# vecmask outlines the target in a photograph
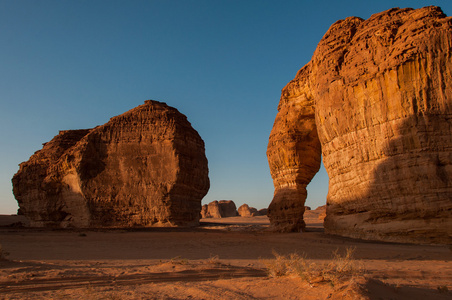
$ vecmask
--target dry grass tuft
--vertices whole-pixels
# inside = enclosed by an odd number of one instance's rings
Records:
[[[170,262],[173,264],[186,265],[189,263],[188,259],[183,258],[180,256],[176,256],[178,257],[171,258]]]
[[[214,255],[209,255],[211,256],[207,259],[207,263],[211,265],[221,265],[221,263],[219,259],[219,256],[218,255],[212,256]]]
[[[358,267],[358,265],[353,256],[356,248],[350,247],[346,249],[345,255],[341,255],[338,250],[333,252],[333,256],[331,262],[326,265],[322,271],[322,275],[326,281],[331,283],[333,286],[340,282],[349,279],[358,274],[362,273],[362,268]]]
[[[264,260],[263,262],[267,269],[268,275],[271,277],[278,277],[287,276],[298,277],[312,285],[313,283],[326,282],[334,286],[340,283],[350,279],[362,273],[362,268],[359,267],[353,256],[355,248],[347,248],[345,254],[341,255],[338,250],[335,251],[330,262],[325,264],[318,264],[308,261],[305,256],[301,256],[297,254],[291,254],[287,256],[281,255],[273,251],[275,259],[269,260]]]
[[[299,277],[309,282],[314,272],[314,264],[310,263],[306,260],[304,256],[300,256],[294,253],[287,256],[281,255],[274,251],[273,252],[274,257],[275,255],[275,260],[267,260],[263,261],[263,262],[267,268],[268,275],[271,277],[275,277],[290,276]]]

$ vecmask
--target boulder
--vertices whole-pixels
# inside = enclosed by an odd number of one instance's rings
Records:
[[[201,214],[203,218],[218,218],[233,217],[238,215],[235,203],[231,200],[222,200],[218,201],[216,200],[210,203],[203,206]]]
[[[218,200],[220,211],[221,218],[222,217],[233,217],[238,216],[237,208],[236,207],[235,203],[231,200],[220,200],[219,202]]]
[[[222,218],[219,205],[218,201],[213,201],[208,204],[207,211],[207,216],[211,218]]]
[[[238,208],[238,214],[242,217],[252,217],[258,214],[258,213],[257,209],[253,207],[250,207],[246,204],[244,204]]]
[[[268,212],[268,210],[269,209],[266,208],[258,210],[258,215],[262,216],[266,216]]]
[[[31,226],[74,227],[122,227],[145,226],[190,226],[199,224],[201,201],[209,188],[208,168],[203,140],[193,128],[185,116],[176,109],[157,101],[147,100],[144,104],[113,118],[107,123],[92,129],[59,131],[60,133],[22,164],[12,180],[14,194],[24,215],[29,219]]]
[[[338,21],[331,26],[318,45],[311,60],[282,91],[278,112],[270,137],[267,153],[275,188],[274,198],[269,207],[269,217],[273,228],[280,231],[296,231],[304,228],[303,213],[307,185],[318,170],[321,154],[329,179],[325,228],[327,233],[357,238],[401,242],[426,243],[452,243],[452,133],[452,20],[437,7],[432,6],[419,9],[393,9],[371,16],[368,20],[352,17]]]

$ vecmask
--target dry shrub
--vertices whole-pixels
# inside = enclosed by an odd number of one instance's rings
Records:
[[[333,256],[330,262],[325,264],[318,264],[308,261],[305,255],[301,256],[297,254],[291,254],[287,256],[281,255],[274,251],[273,252],[275,259],[269,260],[264,260],[263,262],[267,269],[267,272],[270,277],[276,277],[287,276],[298,277],[306,281],[310,284],[320,282],[325,282],[329,283],[333,286],[343,281],[348,280],[362,272],[362,270],[353,258],[355,248],[347,248],[345,254],[341,255],[338,250],[333,252]]]
[[[355,251],[355,247],[350,247],[346,249],[345,255],[341,255],[338,250],[334,251],[332,259],[324,268],[322,272],[322,275],[326,282],[330,282],[333,286],[340,282],[349,279],[358,274],[362,272],[362,268],[358,266],[357,262],[355,261],[353,256]]]
[[[298,254],[294,253],[287,256],[281,255],[274,251],[273,252],[274,257],[275,255],[275,260],[264,260],[263,262],[267,268],[267,272],[270,277],[275,277],[288,276],[299,277],[307,281],[310,281],[314,272],[313,268],[314,264],[307,261],[304,256],[299,256]]]
[[[178,257],[171,258],[170,262],[173,264],[186,265],[189,263],[188,259],[185,259],[180,256],[176,256]]]
[[[213,256],[212,253],[208,259],[207,258],[207,263],[211,265],[221,265],[221,263],[219,259],[219,256],[217,255]]]

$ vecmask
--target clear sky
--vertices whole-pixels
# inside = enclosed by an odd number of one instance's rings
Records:
[[[234,200],[237,205],[246,203],[257,208],[267,207],[273,197],[273,185],[266,156],[268,138],[276,114],[281,90],[310,59],[318,43],[332,23],[350,16],[369,17],[373,14],[395,7],[421,7],[431,5],[441,6],[447,15],[452,15],[452,1],[401,1],[327,0],[317,1],[213,0],[197,1],[181,0],[115,1],[83,0],[75,1],[53,0],[26,1],[0,0],[0,214],[16,213],[17,204],[12,194],[11,177],[17,172],[19,163],[26,160],[57,134],[59,130],[89,128],[105,123],[113,116],[118,115],[141,104],[147,99],[162,101],[184,113],[204,140],[209,163],[211,187],[203,203],[224,199]],[[328,187],[328,176],[323,167],[308,188],[307,205],[314,207],[325,204]]]

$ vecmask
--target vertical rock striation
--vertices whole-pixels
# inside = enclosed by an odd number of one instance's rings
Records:
[[[314,110],[316,128],[321,146],[324,164],[330,178],[325,225],[326,232],[357,238],[407,242],[435,243],[451,242],[452,235],[452,19],[444,15],[439,7],[427,7],[420,9],[392,9],[372,16],[367,21],[354,17],[339,21],[332,25],[320,42],[311,60],[288,86],[293,85],[303,87],[312,102],[304,106]],[[276,172],[272,171],[275,184],[275,197],[273,202],[278,202],[278,192],[283,186],[280,182],[284,172],[304,175],[308,183],[315,173],[312,168],[300,167],[294,168],[294,164],[287,163]],[[294,135],[290,131],[299,124],[293,121],[285,128],[279,124],[293,102],[285,97],[287,86],[283,91],[273,132],[279,132],[287,139]],[[279,165],[281,160],[272,154],[278,146],[271,134],[268,153],[271,169],[275,162]],[[279,147],[284,148],[295,158],[302,153],[292,146],[279,143]],[[319,158],[318,150],[301,155],[306,160]],[[290,120],[305,120],[305,114],[296,112],[299,116]],[[305,145],[306,140],[302,138],[297,141]],[[300,194],[305,194],[303,185]],[[282,226],[272,221],[277,228]],[[286,227],[292,226],[293,220]]]
[[[203,142],[199,135],[191,126],[184,115],[164,103],[148,100],[143,104],[119,116],[111,118],[109,122],[93,129],[61,131],[59,135],[47,143],[28,160],[20,165],[20,169],[12,180],[14,194],[24,215],[30,219],[32,226],[76,227],[186,226],[198,224],[202,199],[209,189],[208,169]]]

